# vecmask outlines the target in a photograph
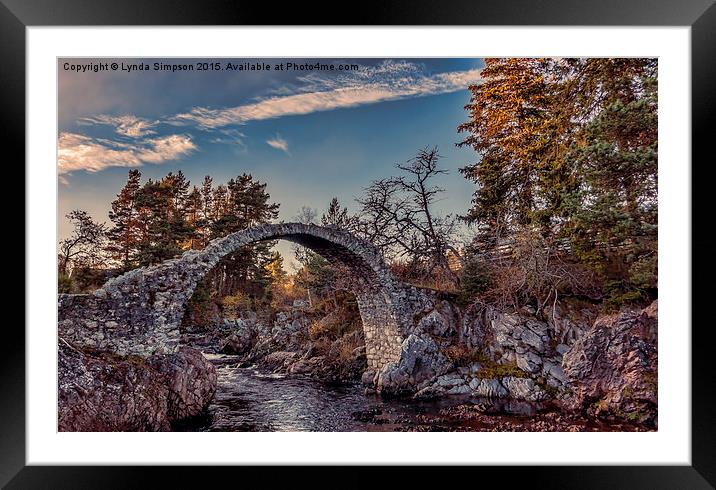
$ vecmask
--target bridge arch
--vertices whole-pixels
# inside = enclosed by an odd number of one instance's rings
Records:
[[[389,271],[376,247],[346,231],[330,227],[296,223],[263,224],[214,240],[202,251],[188,251],[179,257],[165,261],[154,266],[137,269],[109,281],[101,288],[90,295],[61,295],[59,301],[59,320],[61,332],[79,342],[94,348],[125,354],[146,355],[176,350],[180,342],[179,328],[187,304],[199,282],[224,257],[251,243],[276,239],[284,239],[307,247],[333,263],[342,265],[350,271],[352,288],[357,300],[365,334],[368,369],[378,371],[387,363],[399,363],[402,342],[412,320],[412,309],[408,289]]]

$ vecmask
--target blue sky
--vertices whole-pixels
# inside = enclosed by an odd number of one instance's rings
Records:
[[[302,205],[323,210],[334,195],[355,211],[354,199],[372,180],[395,174],[394,164],[411,158],[419,148],[437,145],[443,157],[442,166],[450,171],[438,181],[447,191],[438,206],[441,213],[465,213],[475,185],[460,176],[458,168],[477,159],[473,150],[454,147],[461,138],[455,128],[468,117],[463,107],[469,100],[468,84],[479,82],[480,59],[406,59],[298,60],[294,59],[230,60],[152,59],[116,60],[59,59],[58,167],[60,239],[72,232],[64,215],[74,209],[86,209],[97,220],[106,221],[110,203],[126,181],[129,168],[139,168],[145,180],[181,170],[197,186],[206,174],[219,184],[246,171],[267,184],[273,201],[281,203],[279,219],[290,221]],[[218,61],[223,68],[227,62],[264,62],[274,66],[281,63],[359,64],[359,70],[330,71],[308,70],[274,71],[99,71],[73,72],[64,69],[65,62],[80,65],[99,61],[123,63],[179,63],[194,64],[198,61]]]

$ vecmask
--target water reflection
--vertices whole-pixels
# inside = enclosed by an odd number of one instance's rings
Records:
[[[361,385],[328,385],[309,379],[290,377],[278,374],[262,372],[255,367],[244,368],[236,367],[237,358],[230,356],[211,356],[217,368],[218,380],[217,394],[205,415],[176,426],[174,430],[191,431],[391,431],[413,426],[420,423],[418,415],[436,413],[442,408],[464,402],[466,398],[452,398],[432,401],[388,400],[375,396],[365,396]],[[489,414],[510,414],[531,416],[540,408],[529,403],[507,400],[473,399],[479,411]]]

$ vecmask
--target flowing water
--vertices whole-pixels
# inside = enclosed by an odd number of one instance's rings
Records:
[[[217,392],[205,415],[183,423],[174,429],[182,431],[388,431],[421,429],[436,430],[453,430],[463,428],[479,429],[473,421],[451,420],[439,428],[430,423],[430,415],[437,414],[440,409],[456,405],[465,401],[455,398],[434,401],[392,400],[365,394],[361,385],[333,385],[306,378],[299,378],[264,372],[254,367],[245,368],[237,367],[237,359],[231,356],[209,356],[217,367],[218,381]],[[492,402],[486,401],[485,409],[516,417],[533,415],[536,407],[525,403],[501,403],[498,407]]]

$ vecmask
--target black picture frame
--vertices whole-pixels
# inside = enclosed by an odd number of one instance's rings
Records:
[[[710,130],[716,107],[716,7],[713,0],[591,0],[549,0],[453,1],[405,0],[386,2],[363,2],[347,9],[334,4],[280,4],[222,0],[156,0],[150,3],[139,0],[0,0],[0,97],[2,101],[0,137],[6,154],[15,154],[15,162],[25,161],[25,30],[27,26],[180,25],[285,25],[300,22],[310,25],[454,25],[649,26],[691,26],[692,136],[692,161],[691,170],[693,222],[712,223],[709,211],[708,190],[696,191],[709,183],[693,177],[713,161]],[[712,328],[708,322],[697,323],[694,314],[692,333],[692,466],[604,466],[488,467],[480,468],[472,481],[486,482],[492,479],[539,488],[690,488],[713,488],[716,484],[716,418],[714,411]],[[239,485],[271,473],[269,468],[147,467],[94,466],[80,467],[25,466],[25,335],[16,322],[6,322],[3,338],[2,373],[2,403],[0,407],[0,483],[10,488],[119,488],[147,485],[157,476],[165,487],[174,484],[186,487],[197,481],[206,484],[208,476],[228,477],[231,472]],[[705,305],[709,288],[697,288],[696,280],[708,277],[706,267],[692,274],[692,305]],[[337,482],[349,482],[358,468],[341,469]],[[421,471],[401,472],[401,478],[420,477]],[[692,259],[696,248],[707,244],[692,237]]]

